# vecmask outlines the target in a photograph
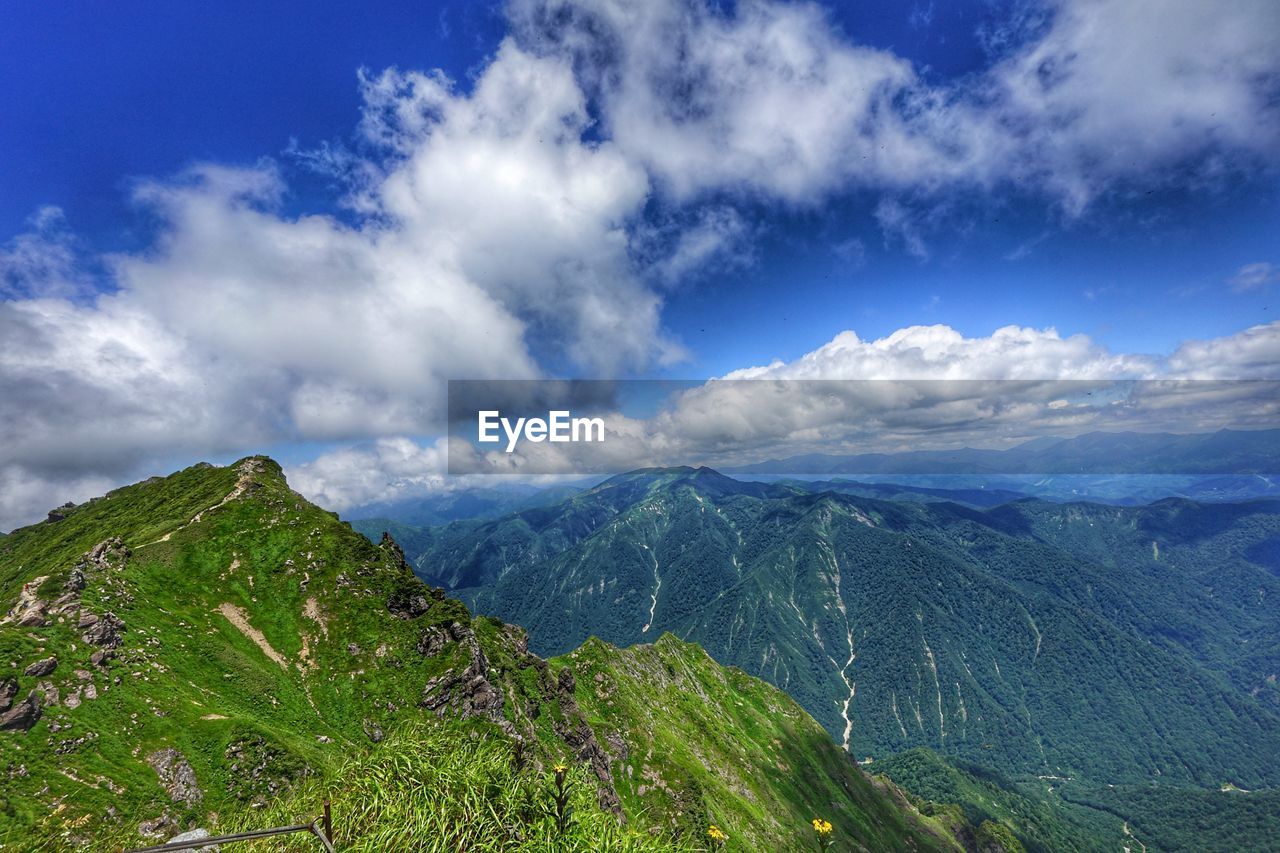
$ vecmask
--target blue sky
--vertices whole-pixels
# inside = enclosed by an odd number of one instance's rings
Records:
[[[0,334],[0,391],[7,393],[0,524],[32,516],[56,494],[78,497],[155,467],[267,447],[300,465],[337,504],[372,496],[320,480],[325,456],[382,441],[410,441],[406,471],[374,475],[374,481],[437,482],[440,382],[464,376],[715,376],[757,366],[802,370],[808,353],[836,372],[900,369],[922,351],[934,370],[967,369],[1007,376],[1029,363],[1043,370],[1217,371],[1189,359],[1206,351],[1225,372],[1266,373],[1276,352],[1273,303],[1279,274],[1280,14],[1272,3],[1244,0],[1217,14],[1205,4],[1069,0],[927,4],[704,3],[700,0],[517,0],[509,4],[336,3],[19,4],[0,33],[0,76],[6,120],[0,127]],[[945,326],[926,343],[874,344],[915,326]],[[833,362],[823,345],[851,330],[862,349]],[[1010,351],[989,336],[1009,324],[1036,331]],[[353,457],[376,470],[384,458]],[[48,358],[54,378],[32,366]]]

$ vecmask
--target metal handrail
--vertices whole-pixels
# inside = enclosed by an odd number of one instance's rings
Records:
[[[307,824],[248,831],[239,833],[164,844],[130,850],[125,853],[168,853],[172,851],[192,850],[215,845],[232,843],[301,832],[309,832],[319,839],[326,853],[334,853],[333,835],[329,801],[325,800],[323,814]]]

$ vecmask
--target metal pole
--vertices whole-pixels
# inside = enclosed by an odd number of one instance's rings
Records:
[[[332,831],[329,801],[324,802],[324,813],[310,823],[284,827],[264,829],[187,841],[170,843],[130,850],[126,853],[169,853],[173,851],[193,850],[209,846],[239,842],[300,832],[308,832],[318,838],[326,851],[333,853]]]

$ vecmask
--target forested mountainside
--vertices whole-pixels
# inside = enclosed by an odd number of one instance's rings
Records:
[[[830,820],[837,849],[955,849],[978,832],[923,816],[885,781],[868,778],[803,710],[783,693],[739,671],[721,667],[695,646],[655,633],[652,644],[622,651],[597,641],[549,662],[528,653],[524,631],[491,618],[473,618],[463,605],[415,578],[394,540],[373,543],[291,491],[274,461],[254,456],[226,469],[201,465],[59,511],[0,540],[0,662],[0,759],[6,778],[0,798],[0,842],[8,849],[108,849],[161,840],[195,827],[218,831],[276,825],[311,816],[331,797],[340,849],[703,850],[713,822],[728,835],[728,850],[780,850],[815,844],[812,819]],[[555,803],[558,776],[566,786],[567,819]]]
[[[1268,788],[1280,781],[1271,755],[1280,754],[1280,606],[1280,574],[1276,564],[1280,503],[1271,499],[1213,505],[1172,498],[1139,508],[1020,500],[986,509],[952,503],[900,502],[733,480],[708,469],[663,469],[624,474],[559,504],[484,522],[461,522],[420,532],[414,562],[421,577],[450,588],[474,609],[525,624],[537,652],[559,654],[593,635],[622,646],[668,632],[701,645],[720,663],[739,667],[788,691],[860,760],[880,758],[919,746],[1009,775],[1082,779],[1117,785]]]

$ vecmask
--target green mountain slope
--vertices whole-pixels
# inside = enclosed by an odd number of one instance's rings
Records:
[[[435,545],[415,559],[420,575],[451,587],[475,609],[525,624],[538,652],[561,653],[593,634],[622,646],[668,631],[704,646],[714,658],[784,688],[856,755],[877,757],[922,745],[1006,772],[1216,786],[1226,778],[1246,787],[1276,785],[1280,776],[1266,756],[1280,753],[1280,716],[1265,694],[1280,630],[1280,580],[1260,556],[1280,534],[1280,503],[1190,507],[1171,524],[1179,536],[1150,534],[1164,508],[1089,508],[1020,501],[984,511],[953,504],[898,503],[735,481],[705,469],[674,469],[621,476],[556,507],[489,522],[437,528]],[[1095,537],[1103,512],[1124,546]]]
[[[628,812],[650,816],[651,827],[694,834],[711,823],[728,828],[747,850],[803,850],[813,844],[813,833],[806,820],[797,820],[793,802],[830,804],[815,815],[833,822],[836,837],[871,850],[893,849],[904,838],[918,834],[924,819],[867,781],[821,727],[789,697],[739,670],[719,666],[701,648],[664,634],[655,644],[619,649],[594,639],[552,665],[573,675],[578,703],[596,731],[614,748],[614,784]]]
[[[0,802],[0,841],[9,849],[100,849],[163,838],[196,825],[218,830],[269,825],[313,813],[322,798],[333,797],[340,839],[347,849],[380,850],[412,836],[418,849],[546,849],[550,837],[565,849],[703,849],[706,827],[690,816],[721,820],[741,849],[785,849],[815,815],[833,820],[851,850],[859,832],[883,847],[953,849],[956,843],[862,774],[792,702],[768,686],[722,669],[692,649],[672,643],[622,653],[594,642],[573,658],[549,663],[528,653],[524,631],[489,618],[473,619],[462,604],[416,580],[394,540],[372,543],[289,489],[276,463],[256,456],[229,468],[199,466],[119,490],[0,540],[0,723],[0,763],[6,775]],[[658,717],[632,716],[671,699],[658,690],[674,658],[696,661],[683,669],[682,691],[709,699]],[[550,811],[550,766],[568,764],[575,808],[570,828],[560,834]],[[661,798],[632,788],[630,779],[663,779]],[[628,701],[596,699],[596,674]],[[725,758],[698,769],[688,756]],[[823,779],[794,778],[810,768],[823,768]],[[727,683],[746,698],[736,701],[723,692]],[[729,755],[724,744],[755,745]]]

